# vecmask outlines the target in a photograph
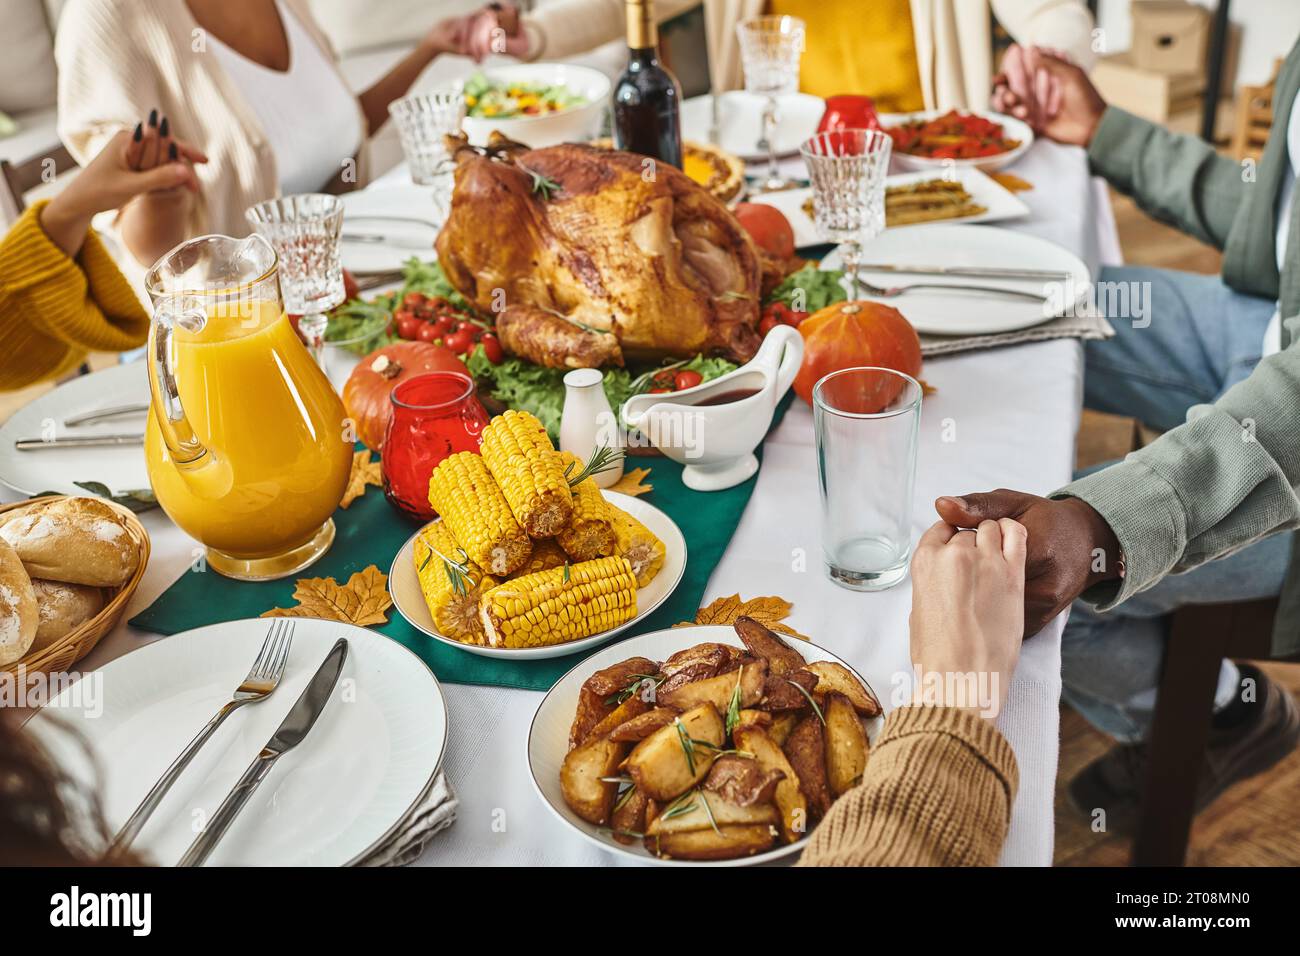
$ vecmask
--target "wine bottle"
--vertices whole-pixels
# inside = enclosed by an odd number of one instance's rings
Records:
[[[682,168],[680,113],[681,90],[676,78],[657,59],[658,34],[651,0],[626,0],[628,65],[613,89],[613,135],[616,148],[644,155]]]

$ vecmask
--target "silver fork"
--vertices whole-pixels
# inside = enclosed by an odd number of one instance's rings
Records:
[[[903,286],[883,288],[872,285],[859,278],[857,283],[866,294],[878,298],[893,298],[915,290],[938,290],[974,292],[1023,298],[1041,303],[1047,301],[1047,295],[1004,287],[982,286],[930,283],[916,283]]]
[[[163,798],[197,753],[229,715],[244,705],[266,699],[273,693],[283,676],[292,642],[294,621],[279,618],[272,625],[250,670],[232,696],[192,740],[164,773],[114,838],[108,849],[108,854],[128,848]]]

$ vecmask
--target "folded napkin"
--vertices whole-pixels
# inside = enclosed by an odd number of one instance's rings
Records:
[[[1113,337],[1115,332],[1106,319],[1099,315],[1067,315],[1032,327],[1004,333],[964,336],[952,336],[921,334],[922,354],[927,357],[1041,341],[1064,338],[1077,338],[1083,340],[1098,340]]]
[[[459,803],[446,777],[445,771],[440,770],[425,793],[407,815],[398,828],[384,843],[356,862],[357,867],[405,866],[421,856],[430,838],[455,822]]]

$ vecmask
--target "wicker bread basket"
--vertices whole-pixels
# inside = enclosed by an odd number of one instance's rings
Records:
[[[140,552],[140,561],[134,573],[126,583],[120,587],[97,615],[50,645],[0,668],[0,672],[16,673],[22,667],[27,673],[64,671],[91,651],[103,636],[113,629],[121,617],[144,575],[150,554],[150,541],[144,526],[130,510],[106,499],[95,499],[102,501],[121,515]],[[62,496],[47,496],[0,506],[0,514],[38,502],[50,501]]]

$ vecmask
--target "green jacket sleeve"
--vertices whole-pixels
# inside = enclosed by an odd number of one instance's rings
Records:
[[[1247,545],[1270,533],[1300,527],[1300,443],[1294,439],[1300,412],[1300,320],[1299,316],[1286,320],[1294,345],[1262,360],[1250,377],[1233,387],[1214,404],[1193,406],[1186,422],[1114,466],[1098,471],[1060,489],[1053,497],[1071,496],[1084,500],[1100,513],[1117,535],[1125,556],[1127,573],[1122,582],[1111,582],[1086,593],[1083,598],[1105,610],[1152,585],[1166,574],[1185,571]]]
[[[1142,210],[1222,250],[1246,189],[1241,165],[1229,157],[1219,155],[1208,143],[1187,134],[1177,134],[1115,107],[1107,107],[1087,152],[1091,168],[1118,190],[1133,197]]]

